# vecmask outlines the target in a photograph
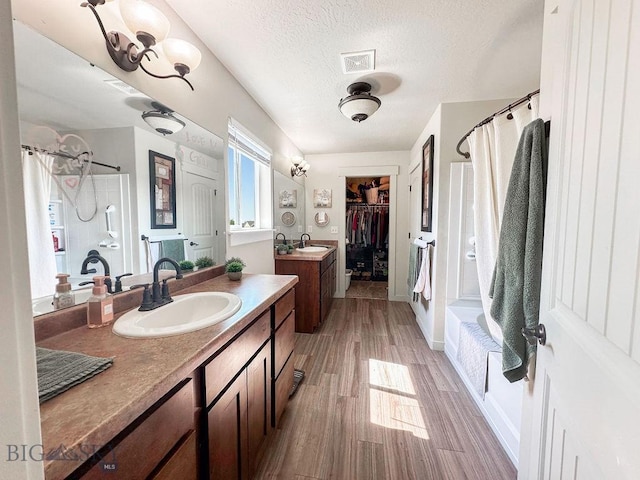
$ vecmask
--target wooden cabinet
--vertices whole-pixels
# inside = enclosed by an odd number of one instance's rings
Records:
[[[295,344],[295,326],[296,312],[294,308],[297,290],[292,290],[275,304],[273,322],[273,358],[271,375],[272,379],[272,424],[275,429],[279,426],[280,419],[286,407],[293,382],[293,352]]]
[[[249,479],[254,475],[263,456],[266,441],[271,431],[271,356],[271,343],[266,343],[258,354],[247,367],[247,395],[248,439]]]
[[[272,351],[271,332],[271,308],[264,313],[245,331],[205,366],[205,395],[208,405],[211,401],[207,416],[208,438],[208,470],[210,479],[247,479],[252,477],[262,457],[265,442],[271,431],[271,375]]]
[[[275,274],[290,274],[299,276],[299,282],[296,288],[295,308],[296,312],[295,331],[303,333],[312,333],[328,314],[336,288],[336,251],[334,250],[321,260],[299,260],[279,259],[275,260]]]
[[[163,469],[177,463],[182,465],[180,478],[196,480],[197,467],[196,462],[194,389],[193,380],[187,379],[179,385],[129,426],[129,427],[93,457],[100,462],[93,464],[89,463],[80,468],[80,472],[73,473],[71,477],[85,480],[123,478],[130,480],[153,478],[168,478],[161,475]]]

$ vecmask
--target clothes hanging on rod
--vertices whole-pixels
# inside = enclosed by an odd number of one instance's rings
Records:
[[[389,220],[388,211],[388,206],[355,205],[347,207],[346,214],[346,236],[349,243],[354,245],[371,246],[379,249],[388,248]]]

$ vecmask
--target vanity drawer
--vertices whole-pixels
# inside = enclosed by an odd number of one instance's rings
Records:
[[[326,258],[321,261],[321,265],[320,274],[324,273],[335,261],[336,256],[335,255],[335,251],[332,251]]]
[[[270,309],[265,312],[246,330],[211,361],[205,367],[205,378],[206,406],[210,405],[213,401],[244,367],[254,355],[270,337],[270,330],[271,318]]]
[[[194,392],[193,383],[190,378],[181,388],[167,399],[149,415],[143,414],[143,420],[129,433],[120,441],[116,438],[112,444],[118,442],[113,448],[101,451],[102,461],[95,465],[81,478],[85,480],[90,479],[102,479],[125,478],[129,480],[146,479],[163,459],[179,442],[188,433],[194,431]],[[183,454],[195,458],[196,452],[195,447],[193,451]]]
[[[293,355],[291,355],[286,363],[277,379],[273,380],[273,394],[274,400],[272,404],[273,408],[272,423],[275,428],[279,426],[281,417],[288,402],[290,392],[293,385],[294,375]]]
[[[291,289],[290,291],[285,294],[282,298],[275,303],[275,308],[274,329],[277,329],[295,307],[295,289]]]
[[[294,309],[276,331],[274,338],[274,360],[273,364],[274,370],[273,378],[277,377],[294,349],[295,341],[295,311]]]

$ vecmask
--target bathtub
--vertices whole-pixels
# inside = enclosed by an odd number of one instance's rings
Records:
[[[457,359],[460,326],[462,322],[478,322],[491,337],[485,320],[481,302],[472,300],[456,301],[447,307],[445,315],[445,353],[461,378],[467,389],[494,432],[508,456],[517,468],[519,447],[521,413],[524,382],[520,381],[512,384],[505,379],[502,373],[502,365],[501,354],[497,352],[489,352],[487,380],[488,389],[483,399],[474,389]]]

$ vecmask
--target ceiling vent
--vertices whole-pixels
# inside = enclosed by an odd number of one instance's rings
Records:
[[[359,52],[343,53],[341,55],[343,74],[361,73],[372,72],[375,68],[375,50],[368,50]]]
[[[143,94],[133,87],[122,81],[118,79],[108,79],[103,82],[122,92],[130,96],[141,95]]]

